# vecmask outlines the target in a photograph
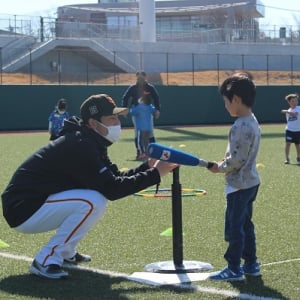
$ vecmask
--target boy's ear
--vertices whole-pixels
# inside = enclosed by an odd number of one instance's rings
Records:
[[[242,103],[242,101],[241,97],[234,94],[233,97],[233,102],[237,103],[238,104]]]

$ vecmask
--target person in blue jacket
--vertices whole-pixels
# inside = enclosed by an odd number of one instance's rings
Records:
[[[58,137],[60,132],[63,127],[64,121],[69,118],[69,114],[67,111],[67,103],[65,99],[60,99],[57,103],[57,104],[55,108],[51,113],[48,119],[49,123],[49,128],[48,128],[50,136],[50,140],[54,140]]]
[[[160,98],[157,90],[154,85],[148,82],[146,73],[143,71],[137,71],[136,74],[136,83],[128,87],[124,94],[122,98],[122,107],[128,107],[130,108],[135,106],[138,104],[138,100],[145,94],[149,95],[154,106],[156,110],[154,116],[157,120],[160,116],[160,108],[161,110]],[[139,158],[140,155],[138,147],[137,132],[135,124],[135,118],[136,117],[132,116],[132,121],[135,131],[134,141],[136,150],[136,158]],[[155,137],[153,131],[150,134],[149,142],[155,142]]]
[[[137,132],[137,143],[139,155],[138,159],[143,159],[147,158],[147,150],[150,138],[154,130],[153,127],[153,116],[156,110],[154,106],[151,103],[151,98],[149,94],[144,94],[139,100],[138,105],[131,107],[130,111],[131,115],[135,117],[135,125]]]

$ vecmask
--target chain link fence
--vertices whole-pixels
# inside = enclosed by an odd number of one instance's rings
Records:
[[[28,51],[21,70],[10,72],[4,71],[4,66],[0,63],[0,84],[55,84],[62,85],[66,84],[83,85],[126,85],[135,81],[135,70],[145,70],[150,81],[157,85],[185,85],[189,86],[208,85],[219,85],[224,79],[237,70],[247,70],[252,73],[257,85],[300,85],[300,55],[264,55],[196,54],[188,53],[184,54],[168,53],[113,52],[110,60],[105,58],[105,53],[96,53],[87,49],[61,49],[52,49],[46,56],[36,59],[32,59],[32,53]],[[126,72],[120,68],[119,60],[133,67]]]

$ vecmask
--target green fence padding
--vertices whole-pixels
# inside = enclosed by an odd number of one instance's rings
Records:
[[[48,116],[53,109],[57,101],[61,98],[66,98],[68,105],[68,112],[72,115],[79,115],[79,108],[84,99],[93,94],[104,93],[111,95],[119,106],[121,102],[121,98],[128,86],[113,86],[109,85],[93,86],[59,85],[0,85],[1,99],[1,108],[0,131],[31,130],[46,130],[48,127]],[[198,125],[221,124],[231,123],[233,120],[226,111],[222,97],[219,95],[217,86],[156,86],[160,95],[161,103],[161,115],[159,119],[155,120],[155,126]],[[272,123],[285,122],[285,117],[280,113],[280,109],[288,107],[284,98],[286,94],[298,92],[296,88],[292,86],[257,86],[257,93],[256,104],[253,110],[260,123]],[[127,127],[131,127],[132,125],[130,116],[126,118],[121,117],[122,126]]]

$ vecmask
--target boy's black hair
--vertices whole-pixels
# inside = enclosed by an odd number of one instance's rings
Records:
[[[145,94],[142,96],[142,100],[144,104],[149,105],[151,104],[151,96],[149,94]]]
[[[233,96],[235,95],[240,97],[243,104],[247,106],[247,107],[251,107],[255,104],[256,89],[255,85],[252,80],[252,76],[249,73],[245,72],[241,72],[243,73],[236,73],[231,76],[225,80],[222,84],[219,89],[221,95],[227,97],[230,102],[232,102]]]

